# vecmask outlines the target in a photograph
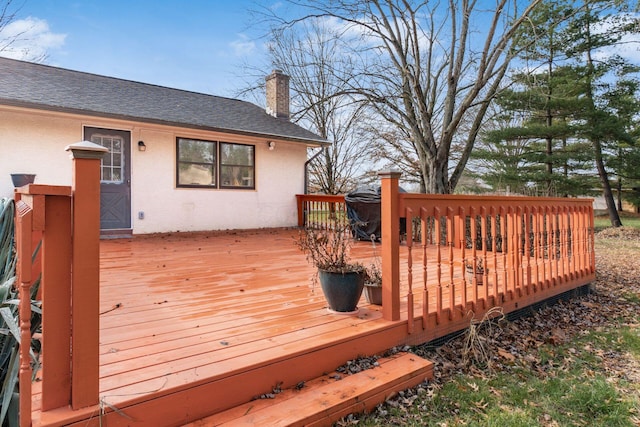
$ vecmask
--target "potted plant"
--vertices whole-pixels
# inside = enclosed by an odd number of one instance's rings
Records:
[[[300,232],[297,242],[298,247],[305,252],[308,261],[318,268],[317,276],[314,276],[314,281],[318,279],[330,309],[336,312],[357,312],[357,304],[363,292],[366,270],[362,264],[352,261],[350,257],[351,235],[349,227],[336,222],[327,230],[304,229]]]
[[[364,287],[366,300],[371,304],[382,305],[382,273],[379,264],[374,262],[366,268],[365,274],[366,272]]]
[[[381,262],[376,249],[376,235],[371,233],[370,238],[372,246],[373,256],[373,262],[366,268],[365,275],[365,296],[368,303],[376,305],[382,305],[382,273]]]
[[[11,175],[12,182],[15,188],[18,188],[23,186],[26,185],[34,183],[36,175],[34,174],[18,173],[9,174]]]
[[[477,261],[471,260],[466,260],[464,262],[467,274],[469,277],[469,281],[473,282],[473,279],[475,275],[476,285],[483,285],[483,280],[485,272],[484,260],[480,257]],[[488,273],[488,269],[486,269],[486,273]]]

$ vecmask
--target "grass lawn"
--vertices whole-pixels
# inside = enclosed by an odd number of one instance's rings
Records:
[[[637,214],[625,212],[621,212],[620,215],[623,226],[628,227],[632,227],[640,229],[640,214]],[[597,211],[595,218],[595,226],[596,232],[611,226],[611,223],[605,211]]]
[[[591,294],[544,308],[518,320],[483,323],[476,327],[476,334],[467,333],[437,348],[421,346],[410,350],[435,362],[434,381],[401,393],[367,415],[342,419],[337,425],[380,426],[550,426],[640,426],[640,279],[640,231],[628,228],[623,234],[614,236],[603,233],[596,238],[597,279]],[[634,218],[624,225],[640,229],[640,218]]]

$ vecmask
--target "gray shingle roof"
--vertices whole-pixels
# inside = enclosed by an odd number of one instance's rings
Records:
[[[270,116],[261,108],[249,102],[136,82],[0,57],[0,104],[74,113],[180,126],[186,127],[285,139],[298,142],[316,144],[328,143],[319,136],[288,121]]]

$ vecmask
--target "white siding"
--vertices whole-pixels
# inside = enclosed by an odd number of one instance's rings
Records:
[[[64,149],[67,145],[83,139],[83,126],[99,127],[131,131],[132,166],[131,171],[132,209],[132,226],[135,234],[160,232],[260,228],[294,226],[297,222],[295,194],[303,192],[306,149],[304,144],[276,140],[275,150],[268,150],[266,138],[238,136],[201,131],[60,114],[54,115],[18,109],[0,110],[0,197],[11,196],[13,191],[9,173],[37,173],[36,184],[71,185],[72,163]],[[177,136],[255,145],[256,190],[235,190],[175,188],[175,149]],[[147,148],[145,152],[139,152],[136,143],[143,139]],[[144,220],[138,220],[138,212],[144,212]]]

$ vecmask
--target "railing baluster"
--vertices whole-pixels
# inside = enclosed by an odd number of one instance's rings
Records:
[[[574,258],[576,275],[577,278],[580,278],[584,276],[584,262],[583,258],[585,230],[584,224],[585,218],[584,209],[583,205],[576,208],[577,214],[577,222],[575,228],[576,238],[575,243],[576,253]]]
[[[558,271],[558,275],[560,282],[564,283],[566,281],[565,276],[565,252],[566,246],[564,216],[564,208],[558,208],[558,226],[559,230],[558,237],[559,235],[558,243],[559,241]]]
[[[507,235],[508,230],[507,217],[506,210],[503,205],[500,208],[500,228],[502,240],[502,246],[501,244],[502,252],[503,263],[502,267],[503,283],[502,289],[503,293],[503,301],[507,298],[508,294],[508,245],[510,244],[510,240]]]
[[[441,228],[441,219],[439,207],[435,207],[434,210],[436,240],[437,245],[436,248],[436,277],[437,281],[436,302],[436,323],[440,325],[443,306],[442,275],[441,260],[442,231]]]
[[[516,215],[512,206],[509,206],[508,210],[507,210],[509,242],[507,247],[508,251],[508,262],[509,268],[508,272],[510,288],[509,289],[511,299],[516,298],[517,279],[516,268],[517,244],[517,230]]]
[[[553,286],[557,286],[559,283],[559,222],[558,224],[559,218],[558,213],[555,206],[551,208],[552,216],[552,266],[551,270]]]
[[[535,229],[534,233],[536,237],[535,245],[536,249],[534,261],[536,264],[536,281],[533,288],[535,292],[536,289],[541,290],[543,289],[542,283],[544,276],[544,272],[542,278],[540,274],[541,262],[545,263],[544,262],[544,248],[542,242],[542,232],[544,225],[543,221],[544,217],[544,211],[540,208],[536,208],[534,211],[536,216],[535,225]],[[542,268],[544,268],[544,264],[542,264]]]
[[[493,290],[492,294],[493,298],[493,305],[498,305],[498,250],[497,246],[498,238],[497,219],[498,215],[496,210],[493,205],[490,209],[491,222],[492,232],[492,244],[494,273],[493,276],[494,283],[493,284]]]
[[[567,241],[567,272],[569,280],[573,280],[576,276],[575,271],[576,265],[574,257],[575,255],[575,235],[572,231],[575,227],[576,215],[573,207],[569,206],[566,209],[566,219]]]
[[[578,230],[580,249],[578,257],[578,261],[579,277],[583,277],[586,273],[586,269],[587,261],[586,257],[587,253],[586,248],[587,248],[586,237],[588,233],[586,225],[586,209],[580,206],[579,213],[579,219]]]
[[[574,258],[575,252],[575,242],[574,240],[576,236],[571,229],[575,229],[577,217],[574,210],[570,205],[565,208],[565,213],[566,219],[565,221],[567,245],[567,262],[566,269],[569,280],[573,280],[575,276],[575,262]]]
[[[483,306],[484,310],[488,308],[489,291],[489,266],[487,256],[488,228],[487,230],[487,211],[485,206],[480,206],[481,224],[482,253],[483,264],[485,268],[483,274],[483,281],[484,285],[483,300],[484,298]],[[477,297],[477,292],[475,293],[476,297]]]
[[[478,286],[476,274],[477,262],[477,238],[476,215],[474,207],[470,207],[469,211],[470,223],[470,235],[472,260],[471,262],[473,270],[471,276],[473,310],[475,311],[475,305],[477,301],[477,288]],[[467,291],[466,280],[464,280],[462,290],[462,305],[466,310]],[[462,266],[463,278],[466,272],[465,259],[464,254],[462,257],[463,261]],[[464,209],[461,208],[460,215],[463,219],[466,222]],[[463,240],[462,247],[466,248],[466,241]],[[461,238],[466,239],[466,230]]]
[[[592,204],[588,207],[589,211],[589,246],[590,264],[589,273],[595,273],[595,267],[596,263],[595,258],[595,252],[594,248],[595,242],[594,230],[595,226],[594,221],[594,215],[593,206]]]
[[[525,240],[524,249],[525,251],[524,256],[526,261],[525,264],[524,285],[526,289],[526,294],[529,295],[532,291],[532,280],[531,261],[532,241],[531,243],[532,235],[532,226],[531,221],[533,220],[531,212],[529,207],[525,207],[523,211],[524,225],[524,232]]]
[[[562,239],[562,273],[563,281],[567,282],[569,274],[569,230],[567,227],[568,214],[566,206],[565,208],[562,208],[562,234],[560,235]]]
[[[545,206],[542,212],[544,216],[544,222],[542,230],[540,230],[542,234],[542,284],[541,288],[544,289],[549,288],[550,284],[549,279],[549,263],[550,259],[549,240],[549,222],[550,218],[549,211],[549,206]]]
[[[424,206],[420,208],[421,229],[422,249],[422,258],[423,280],[423,290],[422,321],[422,326],[423,330],[426,329],[429,312],[429,295],[427,283],[428,281],[428,273],[427,250],[429,231],[428,233],[427,212]]]
[[[559,284],[564,282],[563,272],[564,268],[563,261],[563,238],[562,215],[562,208],[557,208],[556,214],[557,228],[556,233],[557,237],[556,245],[557,243],[556,258],[556,278]]]
[[[523,297],[523,284],[522,255],[522,246],[523,228],[521,211],[521,207],[517,206],[513,211],[514,229],[514,252],[513,256],[514,264],[514,290],[516,298]]]
[[[412,258],[413,238],[413,212],[410,208],[406,208],[406,225],[407,237],[406,241],[408,257],[407,262],[408,273],[407,282],[408,286],[407,303],[408,333],[412,333],[414,329],[414,305],[412,289],[413,279],[413,268],[412,266],[413,262]]]
[[[30,293],[32,269],[31,261],[32,249],[32,227],[33,211],[25,202],[19,201],[16,206],[16,240],[18,261],[17,272],[19,287],[19,325],[20,335],[19,354],[20,358],[18,379],[20,384],[19,415],[19,423],[21,427],[31,426],[31,418],[32,374],[30,353],[31,337],[31,298]]]
[[[449,286],[449,320],[453,319],[455,304],[455,293],[454,270],[454,258],[453,254],[454,240],[454,228],[453,209],[448,207],[446,213],[447,242],[448,246]]]

